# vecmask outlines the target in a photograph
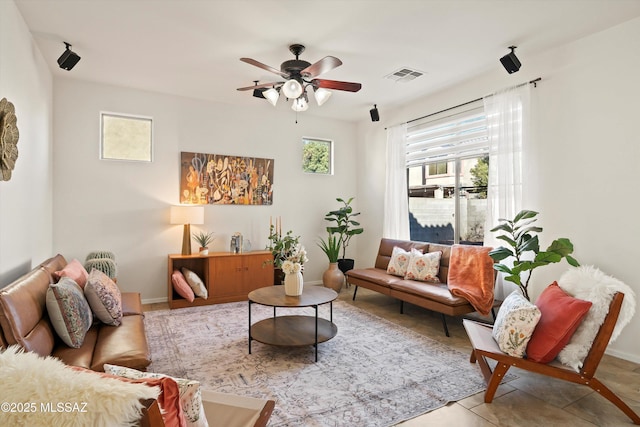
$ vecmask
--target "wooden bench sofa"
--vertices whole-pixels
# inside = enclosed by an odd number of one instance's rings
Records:
[[[447,285],[450,265],[452,246],[432,243],[382,238],[373,268],[349,270],[346,274],[347,283],[355,286],[352,300],[355,300],[358,288],[363,287],[398,299],[401,303],[400,309],[403,313],[403,303],[406,302],[440,313],[445,335],[450,337],[446,321],[446,316],[457,316],[475,312],[475,308],[468,299],[453,294]],[[414,248],[424,253],[442,251],[438,276],[440,282],[434,283],[409,280],[387,273],[387,268],[391,258],[393,250],[396,246],[408,251]]]

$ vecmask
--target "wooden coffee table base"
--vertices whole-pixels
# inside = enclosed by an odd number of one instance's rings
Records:
[[[316,318],[312,316],[306,316],[293,315],[265,319],[256,323],[251,326],[251,337],[255,340],[265,344],[280,346],[298,346],[313,345],[327,341],[336,336],[337,332],[337,326],[330,321],[322,318],[318,318],[318,336],[316,342],[315,332]]]
[[[249,329],[248,348],[250,355],[252,339],[268,345],[285,346],[300,346],[313,345],[315,349],[315,360],[318,361],[318,344],[327,341],[336,336],[338,328],[333,322],[333,301],[337,296],[336,292],[328,288],[312,286],[304,290],[301,296],[295,297],[285,295],[282,287],[275,287],[261,288],[249,293],[248,312]],[[255,303],[273,307],[273,317],[261,320],[252,325],[251,307]],[[315,316],[301,315],[291,315],[277,316],[278,307],[313,307],[315,312]],[[329,320],[318,317],[318,307],[324,304],[330,304],[330,316]]]

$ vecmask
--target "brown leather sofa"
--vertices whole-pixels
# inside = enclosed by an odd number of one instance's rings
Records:
[[[445,334],[450,337],[445,315],[456,316],[476,312],[475,308],[464,298],[452,295],[447,286],[447,280],[451,250],[451,246],[424,242],[397,240],[382,238],[380,244],[374,267],[370,268],[349,270],[346,274],[347,283],[355,285],[353,300],[355,300],[358,287],[363,287],[395,298],[401,301],[400,309],[403,313],[403,303],[407,302],[440,313]],[[424,253],[440,251],[442,252],[438,277],[440,283],[419,282],[392,275],[386,272],[395,245],[409,252],[413,248],[420,250]]]
[[[53,355],[69,365],[78,366],[102,372],[105,363],[143,370],[151,363],[149,350],[144,329],[142,305],[139,293],[122,293],[123,318],[120,326],[110,326],[95,322],[89,330],[81,348],[70,348],[59,339],[48,317],[46,305],[46,295],[49,284],[54,281],[53,272],[61,270],[67,263],[63,256],[59,254],[44,262],[12,283],[0,290],[0,346],[5,347],[16,343],[26,350],[35,352],[43,356]]]

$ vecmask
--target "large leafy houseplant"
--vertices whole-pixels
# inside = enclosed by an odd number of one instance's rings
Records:
[[[505,274],[505,280],[516,284],[520,289],[525,297],[529,300],[528,287],[531,276],[534,269],[546,265],[559,262],[564,258],[571,266],[579,266],[578,261],[570,255],[573,251],[573,245],[569,239],[561,238],[554,240],[546,250],[541,251],[537,233],[543,232],[543,228],[532,225],[537,219],[538,212],[527,210],[521,210],[512,220],[504,219],[499,219],[500,225],[493,228],[490,232],[503,232],[496,238],[507,242],[509,247],[501,246],[491,251],[489,255],[495,262],[494,269]],[[499,262],[513,257],[513,266]],[[524,272],[528,272],[524,281],[523,276]]]
[[[338,238],[338,241],[342,251],[342,259],[346,259],[346,250],[352,237],[359,234],[363,233],[363,229],[358,222],[353,219],[356,216],[360,215],[360,212],[354,213],[353,209],[350,205],[354,198],[352,197],[346,201],[341,198],[336,198],[337,202],[342,202],[343,206],[336,210],[331,211],[325,215],[325,220],[336,223],[333,225],[326,228],[330,234],[337,234]]]

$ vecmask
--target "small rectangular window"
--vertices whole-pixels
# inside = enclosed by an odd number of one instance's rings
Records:
[[[152,162],[152,118],[148,117],[134,116],[112,113],[103,113],[101,115],[101,132],[100,159],[117,160],[139,161]]]
[[[302,168],[303,167],[303,172],[332,175],[333,173],[333,141],[313,138],[303,138]]]

